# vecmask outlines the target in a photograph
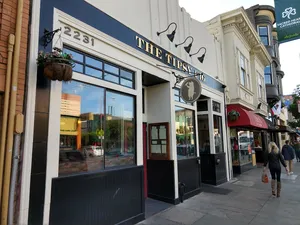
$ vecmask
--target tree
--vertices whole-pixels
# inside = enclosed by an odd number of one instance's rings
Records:
[[[295,119],[296,120],[288,123],[292,128],[300,127],[300,113],[298,107],[298,101],[300,101],[300,85],[297,85],[293,92],[293,102],[289,107],[288,111],[292,114]]]

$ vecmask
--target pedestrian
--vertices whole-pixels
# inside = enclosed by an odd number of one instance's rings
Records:
[[[281,153],[280,153],[279,149],[275,143],[274,142],[270,142],[268,147],[268,151],[265,156],[264,163],[264,173],[265,173],[267,168],[265,167],[268,165],[271,175],[272,179],[271,183],[272,195],[274,197],[280,197],[281,187],[281,167],[280,163],[284,166],[288,174],[287,164],[286,166],[286,164]],[[275,189],[276,181],[277,179],[277,195]]]
[[[297,162],[300,162],[300,144],[297,140],[294,145],[294,147],[296,155]]]
[[[289,175],[293,174],[292,168],[293,164],[293,160],[295,157],[294,153],[294,149],[289,144],[289,140],[286,140],[285,143],[286,143],[282,148],[282,154],[285,160],[286,160],[286,164],[288,165]]]

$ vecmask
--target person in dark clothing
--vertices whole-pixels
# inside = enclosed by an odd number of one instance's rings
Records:
[[[280,197],[281,187],[281,167],[280,163],[284,166],[287,172],[288,172],[287,166],[284,160],[282,155],[279,151],[279,149],[275,143],[274,142],[270,142],[268,147],[269,147],[268,151],[265,156],[264,168],[264,172],[266,171],[266,167],[268,164],[272,179],[271,184],[272,192],[272,196],[276,197],[275,187],[276,181],[277,179],[277,197]]]
[[[289,174],[293,174],[292,168],[293,162],[294,157],[295,159],[294,150],[289,144],[289,140],[286,140],[285,143],[286,143],[282,148],[282,154],[285,160],[286,160],[286,164],[288,165],[289,173]]]
[[[293,147],[295,150],[297,162],[300,162],[300,143],[297,141],[296,141],[293,146]]]

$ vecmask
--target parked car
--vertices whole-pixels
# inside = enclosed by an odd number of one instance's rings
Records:
[[[92,146],[87,146],[83,147],[83,150],[86,157],[102,156],[104,155],[104,151],[102,147],[100,146],[94,146],[90,145]]]

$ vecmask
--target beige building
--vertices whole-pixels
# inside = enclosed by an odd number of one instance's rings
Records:
[[[261,42],[259,36],[248,17],[244,8],[239,8],[217,16],[206,23],[207,28],[215,37],[222,47],[223,70],[225,70],[226,98],[228,121],[228,148],[231,149],[233,173],[240,173],[251,168],[255,163],[254,151],[261,151],[264,144],[264,134],[257,130],[269,129],[264,118],[268,115],[268,106],[267,102],[264,75],[264,68],[271,63],[272,59],[264,45]]]

